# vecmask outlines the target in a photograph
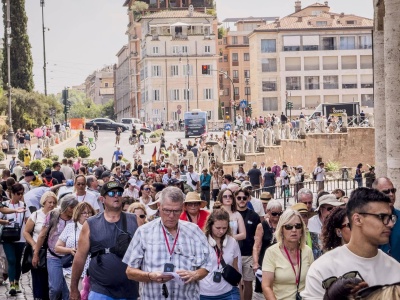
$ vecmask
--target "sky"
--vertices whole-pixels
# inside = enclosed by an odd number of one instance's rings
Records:
[[[127,8],[122,6],[125,0],[45,0],[44,16],[45,20],[46,34],[47,85],[48,93],[58,93],[65,87],[69,87],[83,83],[86,77],[96,70],[108,65],[117,63],[116,54],[128,40],[125,34],[128,22]],[[294,12],[294,0],[215,0],[217,5],[217,13],[220,21],[229,17],[283,17]],[[35,91],[44,92],[43,66],[42,11],[40,5],[40,0],[26,0],[26,11],[28,19],[28,31],[34,64],[33,71],[34,75]],[[354,14],[369,18],[373,18],[373,9],[372,0],[329,0],[331,11],[339,13]],[[302,0],[302,7],[315,3],[317,0]],[[0,33],[3,37],[3,28],[0,28]]]

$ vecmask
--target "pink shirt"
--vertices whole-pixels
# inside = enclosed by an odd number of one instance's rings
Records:
[[[73,163],[73,168],[76,170],[74,171],[78,171],[81,166],[81,163],[79,161],[75,161],[77,162]]]

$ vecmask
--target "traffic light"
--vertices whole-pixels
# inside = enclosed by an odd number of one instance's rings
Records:
[[[64,108],[64,113],[67,114],[71,111],[70,110],[72,103],[71,101],[67,100],[65,105]]]
[[[63,104],[66,105],[67,103],[68,95],[68,91],[69,90],[65,89],[63,91],[62,89],[62,94]]]
[[[286,105],[286,109],[293,109],[293,102],[287,102]]]
[[[210,73],[210,66],[208,65],[202,65],[202,74],[205,75],[209,75]]]

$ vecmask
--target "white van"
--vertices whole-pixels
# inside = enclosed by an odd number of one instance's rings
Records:
[[[136,118],[122,118],[121,121],[121,123],[126,124],[128,127],[129,125],[129,130],[132,130],[133,124],[134,124],[137,129],[141,128],[142,127],[142,123],[141,123],[140,119]]]

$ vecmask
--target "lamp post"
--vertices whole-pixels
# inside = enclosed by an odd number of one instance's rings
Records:
[[[43,54],[44,62],[43,66],[44,76],[44,92],[47,97],[47,85],[46,74],[47,70],[46,69],[47,67],[45,45],[45,31],[46,29],[44,23],[44,12],[45,0],[40,0],[40,4],[42,9],[42,22],[43,40]]]
[[[190,98],[189,81],[190,70],[189,69],[189,64],[188,53],[187,56],[187,64],[186,68],[187,76],[187,112],[191,111],[190,110],[190,104],[189,102]]]
[[[14,134],[12,125],[12,121],[11,98],[11,67],[10,54],[11,40],[12,40],[11,36],[11,32],[10,9],[10,0],[7,0],[6,5],[6,10],[7,26],[6,30],[7,62],[7,75],[8,79],[7,83],[8,99],[8,114],[9,124],[8,137],[7,137],[9,145],[9,153],[11,154],[15,154],[14,138]]]
[[[250,78],[248,76],[245,80],[246,84],[246,93],[244,94],[246,94],[247,108],[249,104],[249,92],[248,87]],[[245,118],[244,107],[243,110],[243,121]]]

